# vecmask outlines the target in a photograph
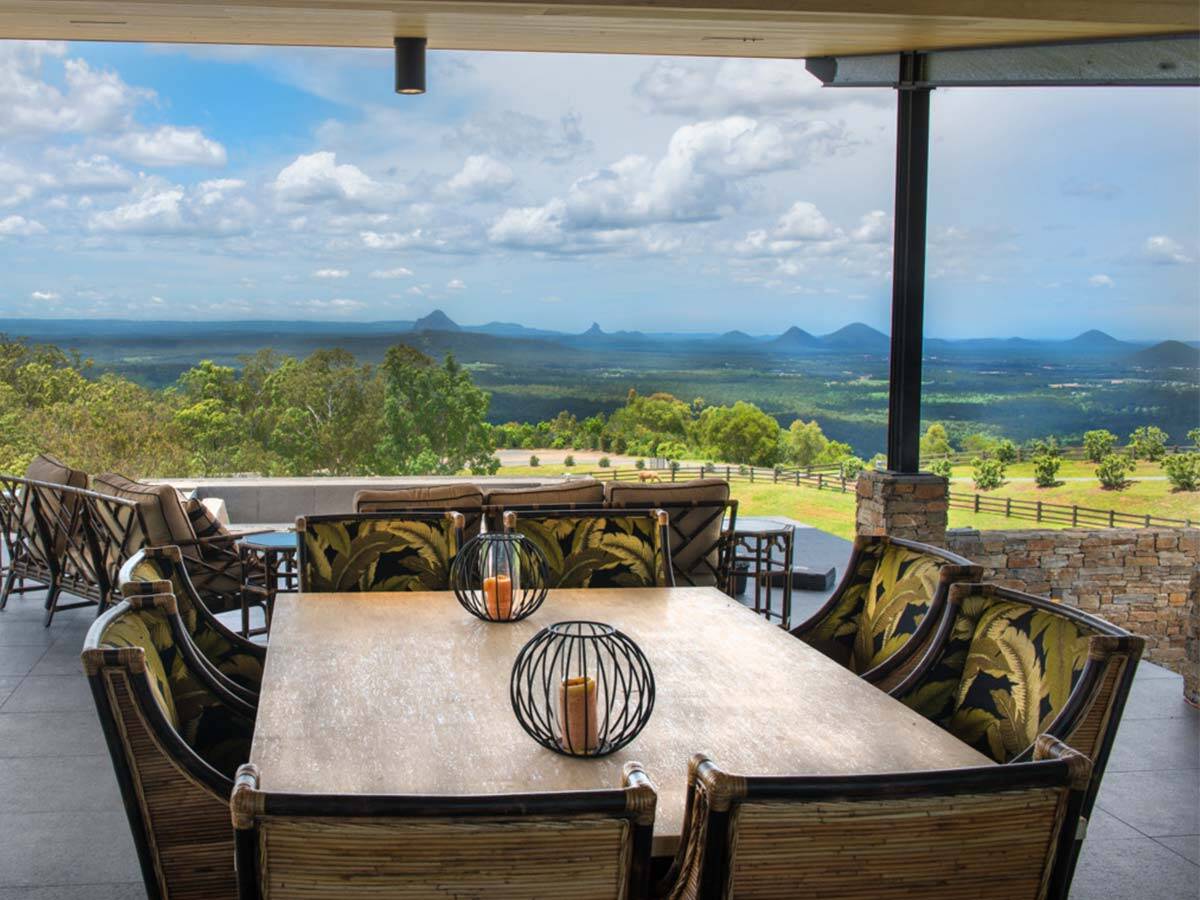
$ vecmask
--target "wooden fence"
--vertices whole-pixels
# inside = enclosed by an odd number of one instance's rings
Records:
[[[1126,512],[1005,497],[994,497],[967,491],[954,491],[949,491],[949,504],[953,508],[1050,524],[1062,524],[1079,527],[1196,527],[1198,520],[1166,518],[1150,514]],[[666,483],[702,477],[722,479],[730,483],[777,484],[847,493],[855,490],[857,480],[842,478],[836,467],[805,469],[723,465],[719,466],[681,466],[665,469],[603,468],[579,472],[600,480]]]

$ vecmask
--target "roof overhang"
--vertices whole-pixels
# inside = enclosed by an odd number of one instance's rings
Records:
[[[1021,45],[1200,31],[1200,5],[1193,0],[859,0],[550,0],[538,3],[521,0],[421,0],[220,0],[0,0],[0,36],[4,38],[361,47],[391,48],[394,36],[426,37],[432,49],[668,54],[710,56],[798,58],[890,53],[968,47]]]

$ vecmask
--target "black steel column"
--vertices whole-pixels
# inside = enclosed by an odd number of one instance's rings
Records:
[[[897,93],[897,141],[894,245],[887,456],[888,470],[913,474],[919,470],[919,453],[922,364],[930,98],[931,88],[912,86],[918,80],[921,57],[917,54],[901,54],[900,84]]]

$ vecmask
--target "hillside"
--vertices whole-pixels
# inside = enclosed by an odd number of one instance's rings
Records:
[[[1128,360],[1133,365],[1149,368],[1177,367],[1186,368],[1200,368],[1200,349],[1176,340],[1167,340],[1129,355]]]

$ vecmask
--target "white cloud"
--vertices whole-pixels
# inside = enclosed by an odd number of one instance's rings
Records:
[[[38,301],[51,302],[59,300],[61,296],[58,292],[36,290],[31,293],[31,298]]]
[[[419,250],[435,253],[449,253],[470,252],[475,242],[469,226],[460,227],[431,229],[427,228],[416,228],[406,232],[381,232],[366,230],[360,232],[359,237],[365,247],[375,250]]]
[[[136,131],[125,134],[109,143],[111,149],[123,156],[140,164],[153,167],[164,167],[192,165],[210,167],[224,166],[227,161],[226,149],[218,142],[208,138],[197,128],[189,127],[162,126],[152,131]]]
[[[363,308],[367,305],[361,301],[345,298],[335,298],[327,300],[313,299],[300,304],[305,308],[315,312],[327,312],[339,314],[348,314]]]
[[[1110,288],[1115,286],[1115,281],[1108,274],[1094,274],[1088,278],[1088,284],[1094,287]]]
[[[1159,264],[1170,265],[1186,264],[1192,262],[1192,258],[1187,255],[1181,245],[1173,239],[1164,235],[1148,237],[1143,248],[1145,257],[1148,261]]]
[[[71,159],[62,170],[60,181],[63,187],[75,190],[92,191],[123,190],[131,186],[135,183],[135,175],[104,154],[96,154],[83,158]]]
[[[813,241],[828,240],[837,236],[839,231],[812,202],[805,201],[797,201],[780,218],[774,234],[777,238],[787,240]]]
[[[318,279],[344,279],[350,275],[350,270],[333,268],[323,268],[314,271],[311,276]]]
[[[818,80],[807,72],[803,60],[773,60],[727,59],[721,61],[676,59],[657,59],[635,83],[634,92],[652,112],[696,116],[724,115],[734,111],[755,114],[820,109],[856,102],[882,106],[893,101],[889,89],[857,90],[851,93],[823,90]]]
[[[453,278],[446,285],[446,290],[457,291],[465,290],[467,286],[466,286],[465,282],[457,278]]]
[[[49,133],[73,133],[92,134],[108,132],[128,127],[133,109],[139,104],[154,97],[154,92],[129,86],[114,71],[93,69],[82,59],[65,58],[66,48],[63,44],[6,41],[0,43],[0,133],[21,138],[35,137]],[[43,78],[43,70],[49,60],[62,59],[62,88]]]
[[[351,164],[337,164],[335,152],[320,151],[311,154],[301,155],[278,173],[273,185],[276,195],[285,202],[300,204],[305,204],[335,201],[354,204],[368,203],[377,197],[380,191],[378,185],[359,168]]]
[[[506,210],[490,228],[488,234],[489,240],[496,244],[517,248],[538,249],[547,249],[560,246],[564,243],[563,223],[565,204],[560,200],[554,200],[542,207],[513,208]]]
[[[39,221],[31,220],[19,215],[11,215],[0,220],[0,236],[29,236],[46,233],[46,229]]]
[[[891,230],[889,226],[888,216],[883,210],[874,210],[863,215],[860,219],[860,223],[851,233],[852,238],[857,241],[865,243],[881,243],[891,239]]]
[[[374,279],[393,279],[411,277],[413,274],[412,270],[405,267],[394,267],[396,268],[375,270],[370,273],[370,277]]]
[[[135,199],[110,209],[96,212],[89,219],[88,226],[92,231],[160,236],[171,235],[201,235],[222,236],[243,233],[249,229],[254,207],[238,193],[244,183],[233,178],[202,182],[190,189],[155,178],[145,178],[135,193]]]
[[[506,110],[498,113],[477,116],[463,123],[444,139],[443,146],[456,150],[465,147],[480,153],[512,159],[535,158],[550,164],[562,164],[592,150],[592,142],[584,136],[581,116],[572,110],[561,116],[556,124],[535,116],[512,110]]]
[[[445,183],[443,190],[462,199],[490,199],[498,197],[511,188],[515,180],[514,173],[509,166],[486,155],[472,155],[466,159],[461,170]]]

